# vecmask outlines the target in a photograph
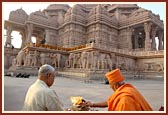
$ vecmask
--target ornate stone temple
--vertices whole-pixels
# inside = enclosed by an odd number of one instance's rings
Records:
[[[120,68],[125,76],[141,75],[147,77],[164,76],[164,24],[159,15],[157,15],[148,10],[141,8],[135,4],[77,4],[72,7],[65,4],[52,4],[42,11],[36,11],[28,15],[22,8],[15,11],[10,12],[9,19],[5,20],[4,27],[6,30],[6,40],[4,48],[4,65],[5,73],[12,72],[15,74],[24,73],[36,74],[39,67],[44,64],[51,64],[58,70],[58,74],[62,76],[69,76],[81,78],[98,79],[103,78],[105,73],[115,68],[115,67]],[[19,31],[22,37],[22,43],[20,49],[13,48],[11,44],[11,35],[12,31]],[[36,37],[36,43],[32,43],[32,37]],[[158,41],[158,48],[156,45],[156,38]]]

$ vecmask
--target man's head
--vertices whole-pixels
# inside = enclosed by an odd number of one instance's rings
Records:
[[[105,75],[107,78],[111,87],[114,91],[123,84],[124,84],[123,79],[124,81],[124,78],[119,69],[118,68],[114,70],[113,70],[110,72],[109,72]]]
[[[53,67],[47,64],[43,65],[42,65],[39,70],[38,73],[38,79],[39,79],[45,82],[49,87],[52,86],[53,82],[54,83],[55,74],[56,76],[55,69]]]

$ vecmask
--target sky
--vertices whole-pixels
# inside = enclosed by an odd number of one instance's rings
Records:
[[[2,2],[2,16],[3,20],[8,20],[10,12],[22,8],[28,15],[33,12],[41,10],[42,11],[48,7],[51,3],[58,4],[56,3],[61,4],[62,4],[61,2],[57,3],[59,2],[32,2],[34,3],[29,2],[25,3],[25,2],[16,3],[12,2]],[[133,2],[133,4],[137,4],[140,7],[144,8],[148,10],[150,10],[155,14],[159,14],[161,20],[165,20],[166,18],[166,3],[164,2],[144,2],[146,3],[138,2]],[[12,44],[13,44],[15,48],[20,48],[21,44],[21,37],[18,32],[12,32],[13,39],[12,40]],[[68,5],[73,6],[75,4],[77,4],[77,2],[66,2],[66,4],[70,4]],[[120,2],[115,3],[113,2],[103,2],[103,4],[119,4]],[[6,33],[5,29],[3,32],[3,35],[7,34]],[[5,41],[5,36],[2,36],[3,40]],[[96,4],[98,3],[96,2],[90,2]],[[33,40],[34,43],[35,41],[35,39],[31,39]],[[81,2],[83,3],[81,4],[85,4],[85,3]],[[87,5],[88,2],[86,2]],[[130,4],[132,3],[127,3]],[[64,2],[63,4],[65,4]]]

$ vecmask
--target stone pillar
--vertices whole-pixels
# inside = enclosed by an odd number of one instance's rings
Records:
[[[134,30],[134,44],[136,50],[138,47],[138,34],[137,30]]]
[[[27,39],[26,43],[29,44],[27,43],[32,43],[31,37],[33,32],[33,24],[27,24],[27,31],[28,31],[27,35]]]
[[[164,32],[163,30],[163,34],[162,41],[163,41],[162,48],[164,51]]]
[[[49,44],[50,35],[50,31],[51,30],[47,29],[45,31],[45,44]]]
[[[162,45],[162,41],[164,40],[163,37],[163,33],[165,32],[161,31],[159,33],[158,40],[159,38],[159,43],[158,50],[163,50],[164,48],[163,44],[164,46],[164,41]]]
[[[4,69],[9,69],[9,62],[10,54],[5,54],[4,57]]]
[[[128,49],[132,49],[132,34],[133,28],[127,28],[127,37]]]
[[[158,28],[157,26],[156,26],[152,28],[152,34],[151,32],[152,37],[151,35],[152,41],[152,45],[151,49],[154,50],[156,50],[156,41],[155,40],[156,32]]]
[[[12,27],[11,26],[7,26],[7,30],[6,33],[7,37],[6,41],[6,45],[9,44],[7,45],[11,45],[11,39]]]
[[[150,22],[145,22],[144,24],[145,36],[146,34],[145,39],[145,50],[151,50],[150,36],[150,34],[152,23]]]
[[[22,41],[21,48],[25,47],[26,43],[26,36],[24,32],[20,32],[19,34],[23,37],[21,37]]]
[[[46,42],[44,43],[47,45],[52,45],[52,46],[56,44],[56,35],[57,35],[55,30],[51,29],[46,29],[45,32],[45,39],[42,40]]]
[[[36,38],[36,44],[39,43],[40,43],[40,41],[44,38],[42,38],[38,36]]]

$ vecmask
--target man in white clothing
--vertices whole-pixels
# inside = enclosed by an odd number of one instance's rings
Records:
[[[63,105],[60,101],[55,91],[50,88],[54,82],[55,74],[56,76],[55,69],[53,67],[47,64],[41,66],[38,72],[38,78],[35,83],[32,84],[28,90],[28,92],[27,92],[23,108],[22,110],[25,111],[63,111]]]

